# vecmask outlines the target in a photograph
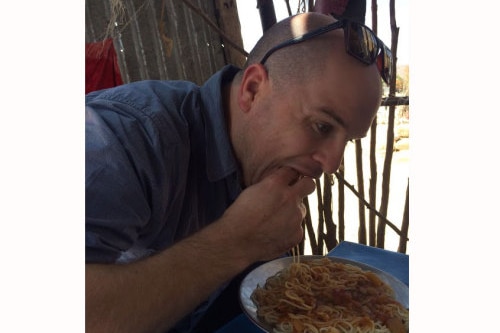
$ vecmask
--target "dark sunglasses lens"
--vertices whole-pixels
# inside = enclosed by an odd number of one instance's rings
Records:
[[[375,35],[366,27],[361,25],[354,22],[348,22],[347,25],[347,36],[346,40],[348,52],[355,57],[366,64],[370,64],[374,63],[377,57],[378,53],[378,48],[377,39]]]
[[[382,77],[387,84],[391,81],[392,75],[392,54],[390,50],[384,45],[383,46],[382,51],[379,57],[380,57],[382,61],[382,65],[379,69]]]

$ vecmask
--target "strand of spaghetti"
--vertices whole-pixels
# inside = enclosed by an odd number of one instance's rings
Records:
[[[300,263],[300,251],[299,246],[298,244],[291,248],[291,250],[293,259],[293,263]]]
[[[280,299],[280,303],[286,303],[290,305],[295,308],[305,310],[311,310],[315,307],[314,306],[306,304],[302,302],[292,302],[291,300],[287,299]]]

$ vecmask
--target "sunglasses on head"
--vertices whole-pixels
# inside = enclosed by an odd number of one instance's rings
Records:
[[[356,22],[345,19],[342,19],[336,22],[309,32],[303,35],[295,37],[279,44],[270,49],[264,56],[260,62],[263,66],[267,59],[276,51],[285,47],[300,43],[333,30],[343,28],[344,32],[345,49],[347,53],[366,65],[370,65],[376,62],[378,69],[383,80],[387,85],[391,81],[393,60],[391,51],[374,33],[371,29],[364,25]]]

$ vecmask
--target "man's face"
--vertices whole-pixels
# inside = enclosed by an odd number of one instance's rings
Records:
[[[271,78],[265,87],[254,101],[248,115],[249,129],[244,152],[240,155],[246,185],[254,184],[277,168],[288,166],[298,171],[301,175],[317,178],[324,172],[332,173],[338,169],[342,159],[345,146],[348,141],[365,136],[380,103],[380,78],[374,65],[369,68],[346,56],[328,63],[319,77],[309,77],[298,85],[292,83],[277,89]]]

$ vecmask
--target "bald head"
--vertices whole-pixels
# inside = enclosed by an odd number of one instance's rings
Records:
[[[313,38],[304,42],[294,45],[286,47],[275,52],[267,59],[265,64],[270,76],[277,80],[290,83],[294,80],[301,80],[304,73],[310,75],[322,70],[322,65],[331,55],[333,50],[344,50],[343,41],[343,30],[339,29]],[[289,17],[277,23],[268,30],[257,43],[248,56],[244,69],[253,64],[260,62],[266,53],[275,46],[283,42],[337,21],[331,16],[318,13],[304,13]],[[294,67],[297,70],[289,70]]]
[[[323,26],[327,25],[336,21],[333,17],[327,15],[316,13],[305,13],[286,18],[272,26],[259,40],[248,56],[246,66],[260,62],[266,52],[270,50],[273,47],[289,39],[299,36]],[[307,42],[297,45],[293,48],[298,49],[307,43]],[[286,53],[292,53],[297,54],[296,50],[290,50]]]

